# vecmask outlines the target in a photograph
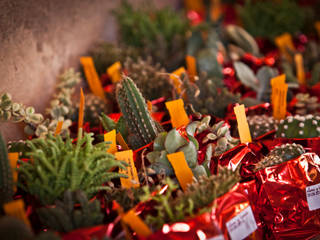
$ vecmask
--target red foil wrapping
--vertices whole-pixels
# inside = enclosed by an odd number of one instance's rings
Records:
[[[320,185],[316,185],[320,183],[320,158],[314,153],[306,153],[295,159],[288,161],[275,166],[268,167],[256,173],[258,187],[259,200],[258,198],[257,206],[263,219],[267,226],[272,232],[274,236],[273,239],[308,239],[319,234],[320,228]],[[308,188],[318,188],[311,197],[307,198],[307,192],[312,191]],[[319,209],[309,210],[312,204],[319,206]]]
[[[65,240],[88,240],[95,239],[99,240],[109,236],[108,233],[108,229],[109,225],[98,225],[100,226],[96,226],[75,230],[62,236],[62,239]]]

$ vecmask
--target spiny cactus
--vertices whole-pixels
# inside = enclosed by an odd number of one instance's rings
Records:
[[[60,232],[69,232],[76,229],[102,224],[104,216],[101,210],[100,204],[99,200],[89,201],[85,193],[79,190],[74,192],[67,190],[64,194],[63,201],[55,200],[55,207],[43,207],[37,210],[41,222],[47,227],[53,230]],[[81,204],[79,208],[74,205],[78,203]]]
[[[113,130],[114,129],[115,129],[117,133],[121,133],[121,135],[127,143],[128,133],[129,135],[127,126],[124,119],[122,115],[117,122],[116,122],[109,117],[103,113],[102,113],[100,117],[100,121],[104,129],[104,130],[108,132]]]
[[[202,72],[193,84],[189,79],[187,75],[184,75],[183,80],[183,87],[185,92],[187,96],[187,102],[193,105],[194,109],[199,112],[203,114],[210,114],[219,117],[224,118],[226,111],[228,105],[234,103],[239,102],[240,96],[234,95],[225,88],[219,88],[216,83],[215,79],[205,77],[208,75],[206,73]]]
[[[0,235],[2,240],[22,240],[20,239],[27,240],[32,240],[34,236],[29,226],[28,226],[21,220],[17,218],[9,216],[4,216],[0,218]]]
[[[255,165],[255,170],[258,171],[267,167],[273,166],[290,160],[298,157],[304,153],[306,153],[305,152],[304,148],[300,145],[295,143],[291,144],[287,143],[288,144],[283,144],[272,149],[268,155]]]
[[[101,185],[115,178],[127,176],[125,175],[109,171],[117,166],[124,169],[125,164],[121,161],[117,161],[112,154],[107,153],[107,144],[104,142],[94,145],[92,144],[93,140],[92,133],[85,133],[82,138],[82,130],[80,129],[78,134],[77,143],[75,144],[72,143],[73,139],[68,136],[64,142],[61,136],[53,136],[50,134],[44,139],[40,138],[26,141],[31,150],[25,154],[30,158],[30,162],[19,161],[20,167],[18,168],[19,176],[18,186],[30,194],[39,199],[42,204],[51,204],[57,199],[62,199],[65,189],[77,190],[83,190],[90,198],[100,190],[107,190],[111,188]]]
[[[319,109],[320,105],[318,102],[318,97],[314,96],[310,96],[308,93],[304,94],[303,93],[299,93],[296,95],[296,99],[297,101],[294,106],[296,109],[296,114],[303,115],[309,114],[313,114]]]
[[[155,123],[150,114],[147,108],[145,100],[136,86],[132,79],[128,77],[124,77],[121,81],[117,86],[116,92],[117,100],[119,106],[129,130],[130,131],[129,142],[133,149],[136,149],[145,145],[153,141],[159,133],[163,131],[160,125]]]
[[[249,124],[250,132],[253,138],[256,138],[262,135],[275,129],[275,121],[273,117],[264,114],[262,115],[247,116],[248,124]]]
[[[127,58],[124,64],[124,68],[128,71],[128,75],[133,79],[135,83],[142,93],[143,96],[150,100],[153,100],[162,97],[168,98],[172,97],[174,90],[174,86],[170,82],[169,75],[165,69],[161,67],[159,63],[153,65],[151,57],[148,57],[146,61],[145,61],[140,58],[136,61],[132,60],[131,58]]]
[[[163,182],[169,186],[164,193],[152,196],[149,190],[145,188],[146,194],[141,197],[141,201],[150,199],[155,202],[155,208],[156,212],[153,212],[147,215],[145,219],[146,223],[156,229],[160,229],[165,223],[172,223],[177,222],[201,213],[206,212],[211,210],[210,206],[214,200],[229,191],[240,179],[239,174],[225,168],[226,169],[219,168],[219,172],[217,176],[213,175],[209,177],[203,176],[196,181],[189,185],[186,191],[182,192],[174,182],[168,178]]]
[[[308,138],[319,137],[320,135],[320,116],[314,116],[310,114],[309,115],[303,116],[297,115],[293,116],[289,116],[285,119],[280,121],[280,122],[276,128],[277,130],[276,135],[277,137],[288,138]]]
[[[13,190],[13,179],[12,170],[9,162],[7,150],[7,147],[1,134],[0,135],[0,206],[1,206],[5,203],[11,201],[14,193]]]

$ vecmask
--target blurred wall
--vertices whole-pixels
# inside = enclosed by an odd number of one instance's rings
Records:
[[[115,21],[109,11],[119,4],[121,0],[0,0],[0,93],[9,92],[15,101],[34,106],[38,112],[43,113],[54,91],[56,78],[63,70],[69,67],[78,67],[80,55],[85,54],[95,40],[101,39],[116,42],[116,28]],[[0,130],[7,140],[20,139],[25,137],[23,133],[23,124],[0,123]],[[172,5],[177,7],[179,0],[154,0],[156,6]],[[143,0],[130,0],[136,5],[140,4]]]

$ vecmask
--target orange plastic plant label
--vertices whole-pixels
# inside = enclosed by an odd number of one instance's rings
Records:
[[[130,210],[122,216],[122,220],[128,225],[129,225],[132,230],[136,232],[136,234],[140,237],[145,237],[145,238],[151,235],[152,233],[151,229],[144,223],[140,217],[136,215],[135,211],[132,209]]]
[[[19,153],[17,152],[10,152],[12,153],[8,153],[8,158],[10,162],[10,165],[12,170],[13,178],[13,182],[16,183],[17,183],[18,178],[18,174],[16,169],[17,167],[17,162],[19,158]],[[14,186],[14,191],[17,191],[16,186]]]
[[[320,21],[316,21],[315,24],[315,28],[319,37],[320,37]]]
[[[185,6],[188,11],[192,10],[198,12],[203,12],[205,11],[205,7],[203,1],[204,0],[184,0],[184,2]]]
[[[196,61],[195,57],[188,55],[186,57],[186,63],[188,72],[191,78],[192,76],[193,80],[194,78],[197,74]]]
[[[147,101],[147,107],[149,112],[152,113],[152,102],[148,100]]]
[[[103,99],[105,99],[105,96],[103,88],[97,72],[95,68],[94,63],[92,57],[81,57],[80,60],[81,64],[83,67],[86,78],[90,88],[93,94],[102,98]]]
[[[109,67],[107,69],[107,73],[111,78],[112,83],[116,83],[120,81],[121,79],[121,63],[118,61],[116,62]]]
[[[30,226],[30,224],[29,220],[26,215],[26,213],[24,207],[24,203],[22,199],[18,199],[4,204],[3,207],[4,210],[6,214],[7,215],[18,218],[19,219],[29,226]]]
[[[210,13],[211,20],[215,22],[216,21],[219,19],[222,13],[222,8],[220,0],[211,0],[211,4]]]
[[[56,136],[60,134],[62,129],[63,123],[63,121],[58,121],[54,135]]]
[[[81,87],[80,94],[80,98],[79,109],[78,124],[78,129],[82,128],[83,127],[84,115],[85,99],[85,97],[82,89]]]
[[[171,73],[170,78],[171,78],[176,89],[179,95],[181,92],[181,87],[182,83],[180,79],[181,75],[184,73],[186,73],[186,69],[183,67],[181,67],[175,71]]]
[[[252,140],[245,112],[245,108],[243,104],[234,107],[234,111],[236,116],[238,126],[238,130],[240,138],[241,143],[247,143],[252,141]]]
[[[104,141],[107,142],[111,142],[111,144],[110,144],[108,149],[107,152],[110,153],[115,154],[113,153],[117,152],[116,139],[116,131],[115,129],[109,132],[104,134]]]
[[[169,101],[165,103],[166,107],[168,110],[170,115],[172,127],[174,128],[178,128],[184,126],[185,126],[189,123],[189,119],[187,114],[184,108],[184,103],[182,99],[176,99],[178,100]]]
[[[132,150],[125,150],[127,151],[116,152],[115,155],[116,159],[122,161],[126,162],[128,165],[126,170],[119,169],[119,173],[125,174],[129,177],[127,178],[120,178],[121,183],[122,187],[126,188],[130,188],[134,187],[135,188],[140,186],[139,179],[138,177],[136,168],[134,164],[133,158],[133,154]]]
[[[273,106],[274,100],[274,90],[273,90],[275,86],[281,84],[285,84],[286,75],[285,74],[281,74],[283,75],[280,75],[271,79],[270,82],[272,90],[271,95],[271,103]]]
[[[122,148],[124,150],[129,150],[129,148],[127,144],[123,138],[120,132],[119,131],[116,135],[116,139],[118,143]]]
[[[273,88],[274,94],[273,115],[273,116],[276,120],[280,120],[285,118],[286,114],[287,102],[287,95],[288,85],[286,84],[279,84],[281,85],[277,85]]]
[[[275,42],[281,53],[281,54],[285,56],[287,60],[291,62],[292,60],[292,58],[288,51],[290,51],[294,52],[295,50],[295,48],[292,39],[291,35],[289,33],[285,33],[275,38]]]
[[[306,79],[305,74],[303,61],[303,57],[301,53],[297,53],[299,54],[295,54],[294,58],[296,67],[296,75],[300,85],[306,85]]]
[[[190,168],[187,163],[183,152],[178,152],[170,154],[167,155],[168,159],[172,166],[174,170],[176,176],[180,184],[180,185],[184,191],[187,189],[187,185],[192,183],[193,179],[193,174]]]

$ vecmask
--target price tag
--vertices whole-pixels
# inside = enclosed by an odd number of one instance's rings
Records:
[[[283,75],[280,75],[271,79],[270,82],[272,88],[271,97],[271,103],[273,107],[274,99],[274,93],[273,88],[277,85],[285,84],[285,80],[286,78],[285,74],[281,74]]]
[[[281,85],[277,85],[274,87],[272,89],[274,97],[273,110],[273,116],[276,120],[280,120],[285,118],[286,114],[287,104],[287,95],[288,85],[286,84],[279,84]]]
[[[56,136],[60,134],[62,129],[63,123],[63,121],[58,121],[54,135]]]
[[[240,138],[241,143],[247,143],[252,141],[248,123],[246,117],[244,105],[243,104],[234,107],[234,111],[236,116],[238,126],[238,130]]]
[[[182,152],[178,152],[170,154],[167,155],[168,159],[172,166],[174,170],[176,176],[180,184],[180,185],[184,191],[187,189],[187,185],[192,183],[193,179],[193,174],[185,159],[184,153]]]
[[[195,57],[188,55],[186,57],[186,63],[188,72],[191,78],[194,79],[194,78],[197,74],[196,61]]]
[[[129,150],[129,148],[122,136],[120,132],[119,131],[116,135],[116,139],[119,144],[122,148],[124,150]]]
[[[10,216],[15,217],[21,220],[26,224],[29,226],[31,226],[29,220],[26,215],[26,213],[24,207],[24,203],[22,199],[18,199],[4,204],[3,207],[4,210],[6,214]]]
[[[280,51],[282,55],[284,55],[287,60],[291,62],[292,62],[292,58],[288,51],[290,51],[294,52],[295,50],[295,48],[292,39],[291,35],[289,33],[285,33],[275,38],[275,42]]]
[[[117,61],[108,68],[107,69],[107,73],[111,78],[112,83],[116,83],[120,81],[121,79],[121,63],[118,61]]]
[[[104,134],[104,141],[107,142],[111,142],[111,144],[110,144],[108,149],[107,152],[110,153],[115,154],[113,153],[117,152],[116,139],[116,131],[115,129],[109,132]]]
[[[138,236],[143,237],[147,237],[151,235],[152,233],[152,232],[148,226],[144,223],[140,217],[136,215],[135,211],[133,209],[129,211],[123,215],[122,219],[126,224],[130,226],[130,228],[136,232]]]
[[[79,109],[78,124],[78,129],[82,128],[83,127],[84,115],[85,99],[84,94],[82,89],[81,87],[80,94],[80,100]]]
[[[226,223],[226,226],[230,236],[232,240],[244,239],[252,233],[257,229],[257,225],[253,214],[251,206],[249,206],[246,208],[241,212],[233,218]]]
[[[90,88],[93,94],[102,98],[103,99],[105,99],[105,96],[103,88],[100,80],[94,65],[92,57],[82,57],[81,56],[80,61],[83,67],[86,78],[88,82]]]
[[[11,152],[13,153],[8,153],[8,158],[10,162],[10,166],[12,170],[13,178],[13,182],[16,183],[17,183],[18,178],[18,174],[16,169],[17,167],[17,162],[19,158],[19,153],[17,152]],[[17,189],[16,186],[13,187],[14,193]]]
[[[168,110],[170,115],[172,127],[174,128],[178,128],[184,126],[186,126],[189,122],[190,121],[186,112],[184,108],[184,103],[182,99],[178,99],[178,100],[169,101],[165,103],[166,107]]]
[[[309,212],[310,211],[316,210],[320,208],[320,183],[318,184],[306,187],[306,196],[309,208]]]
[[[297,53],[299,54],[295,54],[294,61],[295,59],[296,68],[296,72],[297,78],[299,82],[300,85],[306,85],[305,71],[304,70],[303,57],[301,53]]]
[[[121,184],[122,187],[126,188],[130,188],[134,187],[135,188],[140,186],[139,180],[136,168],[134,164],[133,158],[133,154],[132,150],[125,150],[127,151],[116,152],[115,155],[116,159],[128,163],[127,169],[125,170],[119,169],[119,173],[125,174],[129,177],[127,178],[120,178]]]
[[[175,71],[171,73],[170,78],[171,78],[176,89],[179,95],[181,92],[181,87],[182,83],[180,79],[181,75],[184,73],[186,73],[186,71],[184,67],[181,67]]]
[[[315,22],[315,28],[319,37],[320,37],[320,21],[316,21],[318,22]]]

